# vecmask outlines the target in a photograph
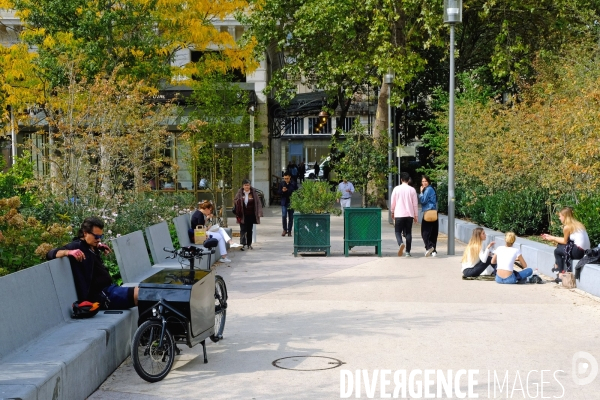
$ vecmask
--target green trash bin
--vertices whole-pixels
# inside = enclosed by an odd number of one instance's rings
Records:
[[[354,247],[359,246],[375,246],[375,253],[381,258],[381,208],[377,207],[366,208],[348,207],[344,209],[344,253],[346,257],[349,255],[349,250]]]
[[[330,253],[330,214],[304,214],[295,212],[293,217],[294,219],[294,256],[297,256],[298,252],[325,252],[328,257]]]

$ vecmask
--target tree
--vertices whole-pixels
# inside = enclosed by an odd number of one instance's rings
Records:
[[[370,135],[366,134],[362,125],[358,124],[354,124],[354,131],[346,133],[345,140],[339,142],[335,144],[339,151],[343,156],[336,161],[332,161],[333,168],[340,178],[344,178],[352,182],[362,195],[362,206],[365,207],[376,203],[378,196],[371,194],[368,190],[368,185],[371,185],[381,193],[387,182],[387,173],[392,172],[388,167],[387,152],[387,137],[374,138]],[[336,141],[335,136],[331,142]]]
[[[154,174],[154,169],[169,161],[165,159],[161,151],[166,146],[168,131],[165,122],[177,116],[176,106],[165,104],[157,105],[148,101],[148,93],[143,82],[131,83],[118,77],[117,72],[105,79],[98,78],[90,83],[76,81],[77,72],[73,70],[69,86],[57,88],[46,104],[45,109],[49,140],[44,146],[31,145],[38,156],[55,168],[56,174],[38,178],[42,193],[50,193],[69,204],[81,203],[90,206],[112,208],[128,190],[137,193],[147,190],[149,176]]]
[[[381,85],[378,118],[380,122],[376,134],[387,131],[386,115],[387,85],[382,83],[383,75],[389,71],[395,72],[396,83],[400,90],[424,67],[424,60],[418,50],[434,45],[440,45],[441,6],[433,2],[380,0],[369,2],[354,0],[295,0],[291,1],[275,0],[256,0],[251,3],[254,7],[247,20],[251,27],[249,32],[257,38],[260,51],[268,51],[274,64],[276,53],[280,53],[281,57],[278,62],[281,68],[274,70],[268,89],[275,89],[275,96],[279,102],[286,102],[294,92],[297,82],[302,80],[310,87],[327,92],[328,98],[327,107],[331,110],[340,109],[340,119],[345,117],[355,94],[361,91],[364,84]]]
[[[149,85],[157,85],[161,79],[169,78],[173,75],[180,79],[184,76],[190,77],[196,69],[193,65],[186,68],[171,68],[170,63],[176,51],[185,48],[190,48],[207,53],[201,58],[202,70],[213,70],[252,69],[255,65],[251,58],[252,42],[238,42],[227,32],[222,32],[211,22],[244,9],[246,2],[242,0],[224,0],[217,2],[206,0],[184,3],[177,0],[128,0],[122,1],[106,0],[94,2],[79,0],[1,0],[0,7],[16,9],[25,26],[22,38],[31,46],[35,46],[39,53],[38,66],[49,87],[68,84],[68,73],[58,57],[65,54],[80,61],[79,70],[83,77],[94,79],[98,74],[111,75],[117,68],[121,76],[128,76],[136,80],[144,79]]]

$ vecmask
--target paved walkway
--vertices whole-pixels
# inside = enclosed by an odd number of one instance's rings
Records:
[[[560,288],[553,284],[503,286],[490,281],[466,281],[461,279],[460,260],[465,244],[456,242],[456,256],[446,256],[447,237],[440,234],[437,258],[425,258],[419,224],[413,228],[413,259],[398,258],[393,229],[387,222],[387,213],[382,213],[383,258],[374,257],[374,248],[355,248],[347,258],[343,256],[342,217],[332,217],[332,256],[293,257],[293,237],[281,237],[280,209],[273,207],[267,210],[258,231],[258,242],[251,251],[230,251],[231,264],[217,267],[228,285],[229,295],[225,340],[207,345],[209,364],[203,364],[201,346],[183,349],[170,374],[161,382],[150,384],[137,377],[129,359],[89,398],[94,400],[115,399],[147,400],[168,399],[340,399],[341,377],[345,376],[344,389],[351,398],[357,398],[356,386],[349,390],[347,373],[357,382],[356,370],[363,370],[370,382],[360,381],[359,398],[382,398],[380,374],[384,370],[390,370],[383,394],[391,394],[395,388],[394,373],[400,384],[405,371],[405,398],[425,398],[423,373],[433,386],[427,390],[435,396],[440,383],[440,398],[449,398],[436,371],[431,376],[424,370],[440,370],[444,374],[452,374],[452,392],[467,393],[469,370],[474,393],[481,398],[537,398],[600,399],[600,376],[587,385],[576,385],[572,374],[574,357],[591,355],[600,362],[600,302],[577,292]],[[578,379],[590,375],[594,360],[576,361]],[[375,391],[372,397],[366,391],[376,372]],[[273,367],[273,361],[286,357],[278,364],[291,369]]]

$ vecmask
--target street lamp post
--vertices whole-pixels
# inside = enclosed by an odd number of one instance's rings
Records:
[[[256,188],[255,177],[255,159],[254,138],[254,120],[255,116],[254,116],[256,109],[256,102],[253,101],[252,100],[248,106],[247,111],[249,115],[249,120],[250,128],[249,126],[250,140],[252,144],[251,149],[251,184]],[[253,243],[256,243],[256,224],[253,225],[252,239]]]
[[[455,81],[454,77],[455,73],[454,68],[454,31],[455,23],[462,23],[462,0],[444,0],[444,23],[450,25],[450,66],[449,89],[449,149],[448,172],[448,248],[447,255],[455,255],[455,194],[454,171],[454,152],[455,148],[454,141],[454,103]]]
[[[392,122],[391,99],[391,87],[394,81],[394,75],[392,71],[390,71],[384,76],[384,81],[388,86],[388,129],[389,133],[388,142],[388,168],[391,169],[392,163],[392,143],[393,127]],[[391,202],[392,186],[392,174],[390,171],[388,174],[388,202]],[[388,206],[388,220],[389,224],[393,224],[391,207]]]

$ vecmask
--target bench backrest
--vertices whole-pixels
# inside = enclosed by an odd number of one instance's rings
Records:
[[[0,278],[0,360],[20,347],[58,325],[64,322],[63,316],[52,278],[48,262],[47,262],[16,272]]]
[[[125,235],[121,236],[112,240],[112,245],[118,264],[122,279],[124,283],[139,282],[139,277],[145,275],[152,267],[146,246],[142,231],[136,231]]]
[[[163,250],[166,247],[172,249],[174,248],[167,223],[163,221],[163,222],[147,227],[145,230],[152,257],[155,264],[164,262],[167,257],[171,256],[171,253],[168,253]]]
[[[70,262],[68,257],[63,257],[52,260],[48,262],[49,267],[63,317],[65,321],[72,321],[72,303],[77,300],[77,294],[71,269]]]
[[[190,246],[192,243],[189,238],[188,232],[191,227],[191,216],[188,212],[188,214],[184,214],[174,218],[173,219],[178,239],[181,247]]]

